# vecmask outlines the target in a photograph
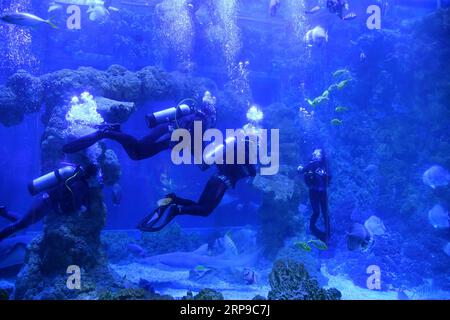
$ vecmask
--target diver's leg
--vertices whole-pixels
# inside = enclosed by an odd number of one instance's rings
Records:
[[[49,198],[46,199],[41,199],[33,204],[31,208],[22,218],[0,230],[0,241],[8,237],[17,232],[22,230],[35,223],[41,220],[52,208]]]
[[[75,153],[85,149],[91,146],[102,139],[100,132],[101,131],[98,131],[91,134],[82,137],[68,143],[63,146],[63,152],[66,153]]]
[[[5,206],[0,206],[0,217],[2,217],[6,219],[11,222],[15,222],[20,219],[20,216],[14,213],[8,211]]]
[[[140,140],[138,140],[132,136],[121,132],[110,132],[104,137],[120,143],[128,155],[132,160],[141,160],[149,158],[166,149],[170,146],[169,141],[155,142],[155,138],[153,135],[149,135]]]
[[[204,216],[203,217],[209,216],[220,203],[228,187],[221,179],[216,176],[212,176],[208,181],[198,202],[199,203],[192,203],[189,205],[182,205],[179,210],[179,214],[184,215]]]
[[[310,230],[313,235],[320,239],[324,238],[323,237],[323,232],[322,232],[318,229],[316,225],[318,219],[320,215],[320,203],[319,192],[314,190],[310,190],[309,193],[311,206],[312,208],[312,214],[310,220]]]
[[[327,242],[329,240],[331,235],[331,231],[329,215],[328,198],[327,192],[326,190],[320,192],[320,201],[321,211],[323,216],[325,229],[325,234]]]

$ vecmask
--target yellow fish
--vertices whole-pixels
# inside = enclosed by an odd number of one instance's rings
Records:
[[[308,243],[304,242],[299,242],[295,243],[295,245],[296,247],[305,251],[310,252],[312,250]]]
[[[349,75],[350,72],[348,70],[344,69],[340,69],[336,71],[333,74],[334,77],[339,77],[345,75]]]
[[[313,240],[308,241],[308,245],[309,244],[313,245],[316,249],[321,250],[323,251],[328,249],[328,246],[323,241],[319,240],[311,239]]]
[[[202,265],[199,265],[195,267],[195,270],[198,271],[202,271],[206,270],[206,267]]]
[[[337,88],[338,90],[342,90],[347,84],[347,83],[351,81],[352,80],[349,79],[341,81],[338,85],[337,83]]]

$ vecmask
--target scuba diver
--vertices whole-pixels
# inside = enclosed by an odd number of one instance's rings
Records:
[[[16,214],[8,211],[5,206],[0,206],[0,216],[12,223],[0,230],[0,241],[36,223],[41,220],[52,211],[64,214],[79,210],[83,206],[88,206],[88,201],[89,179],[97,176],[98,171],[96,166],[92,164],[85,167],[70,165],[56,170],[34,180],[28,186],[29,191],[32,195],[36,195],[42,192],[45,192],[39,199],[34,202],[32,206],[24,216],[20,217]]]
[[[158,201],[158,207],[138,225],[138,229],[145,232],[156,232],[161,230],[171,222],[177,215],[187,215],[207,217],[213,212],[220,203],[228,188],[235,188],[237,182],[242,179],[256,176],[256,166],[249,161],[249,148],[251,141],[244,139],[246,156],[244,164],[237,164],[236,157],[236,150],[239,138],[233,137],[233,139],[227,138],[224,145],[223,143],[214,149],[221,148],[226,151],[228,145],[233,143],[235,159],[234,164],[216,164],[217,172],[208,181],[198,201],[197,202],[179,197],[173,193]],[[227,158],[224,151],[224,159]]]
[[[305,167],[301,166],[298,167],[298,172],[304,175],[304,179],[309,191],[309,197],[313,213],[310,219],[310,230],[312,234],[323,242],[328,243],[330,236],[330,222],[328,208],[328,201],[327,188],[331,180],[331,174],[329,168],[328,160],[325,153],[322,149],[315,149],[312,155],[312,159]],[[318,219],[321,213],[324,220],[325,232],[318,229],[316,225]]]
[[[345,12],[349,10],[349,5],[347,1],[345,0],[327,0],[326,3],[326,7],[330,13],[335,14],[342,20],[351,20],[357,17],[357,15],[353,12],[352,12],[345,14]],[[317,12],[322,8],[319,5],[309,10],[305,11],[306,14],[313,14]]]
[[[214,126],[216,121],[215,98],[210,92],[206,91],[203,97],[200,107],[197,107],[197,101],[190,99],[186,99],[182,101],[175,107],[164,110],[147,115],[147,124],[151,130],[149,134],[139,140],[132,136],[121,131],[119,124],[103,124],[98,126],[98,130],[95,132],[77,139],[63,146],[63,153],[75,153],[91,146],[102,139],[108,139],[116,141],[121,145],[132,160],[143,160],[151,157],[166,149],[170,148],[172,131],[178,128],[183,128],[192,131],[194,121],[202,121],[202,126],[205,130]]]

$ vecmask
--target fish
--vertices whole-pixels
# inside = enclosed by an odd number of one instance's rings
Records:
[[[354,12],[350,12],[352,13],[349,13],[342,18],[342,20],[352,20],[356,18],[357,16]]]
[[[368,231],[369,230],[372,234],[379,236],[384,235],[386,232],[386,228],[383,222],[379,217],[375,216],[371,216],[365,221],[364,225]]]
[[[57,11],[61,11],[63,10],[63,6],[59,4],[57,4],[54,2],[49,5],[48,12],[49,14],[59,12]]]
[[[446,169],[439,165],[434,165],[425,171],[422,177],[423,183],[434,189],[448,185],[450,181],[450,174]]]
[[[339,106],[335,108],[335,111],[339,113],[342,113],[348,111],[348,108],[341,106]]]
[[[206,269],[206,267],[202,265],[199,265],[194,268],[196,271],[205,271]]]
[[[370,233],[365,226],[359,223],[354,223],[351,227],[349,232],[346,233],[347,237],[347,245],[348,249],[352,251],[357,249],[361,247],[365,244],[368,244],[372,238],[373,237]]]
[[[269,7],[269,13],[271,17],[276,16],[278,10],[280,6],[280,0],[270,0]]]
[[[250,254],[235,256],[230,258],[225,254],[210,256],[204,253],[204,246],[202,246],[198,249],[191,252],[175,252],[157,255],[145,258],[140,261],[144,264],[153,266],[157,265],[161,265],[173,268],[191,270],[200,265],[207,268],[220,269],[248,266],[255,264],[260,253],[260,250],[257,251]]]
[[[22,265],[24,261],[26,252],[27,245],[34,239],[30,236],[25,235],[23,236],[17,236],[5,239],[0,242],[0,269],[8,268],[14,266]]]
[[[320,6],[316,6],[312,8],[313,9],[307,10],[305,12],[305,14],[313,14],[319,11],[320,11],[321,7],[320,9]]]
[[[320,26],[316,26],[316,27],[310,30],[305,34],[304,39],[304,40],[308,46],[319,45],[319,46],[327,42],[328,42],[328,33]]]
[[[35,15],[29,13],[19,12],[16,13],[5,14],[0,17],[0,19],[4,22],[10,24],[27,27],[36,27],[40,25],[46,24],[50,26],[55,29],[59,28],[49,20],[51,19],[45,20]]]
[[[313,100],[308,99],[306,100],[311,107],[315,107],[325,101],[328,101],[329,99],[329,92],[327,89],[321,96],[317,97]]]
[[[430,223],[434,228],[439,229],[446,229],[450,227],[449,216],[449,214],[447,210],[439,204],[436,204],[433,208],[429,210],[428,215],[428,219]]]
[[[351,80],[352,79],[348,79],[344,80],[337,84],[336,86],[338,90],[342,90]]]
[[[335,126],[339,126],[343,124],[343,121],[339,119],[336,118],[331,120],[331,124]]]
[[[110,12],[114,12],[116,13],[120,12],[120,9],[112,6],[109,6],[107,10]]]
[[[103,6],[101,5],[97,5],[93,7],[90,7],[87,12],[89,15],[89,19],[92,21],[102,22],[106,20],[109,15],[109,11]]]
[[[310,252],[312,249],[307,242],[297,242],[295,243],[295,247],[296,247],[303,250],[307,252]]]
[[[333,73],[333,77],[334,77],[338,78],[336,77],[346,76],[350,74],[350,72],[346,69],[340,69],[338,70]]]
[[[326,243],[320,240],[317,239],[313,239],[309,241],[308,240],[308,244],[314,246],[316,249],[324,251],[324,250],[328,250],[328,247]]]

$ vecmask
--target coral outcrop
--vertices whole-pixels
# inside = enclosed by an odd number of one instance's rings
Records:
[[[342,294],[336,289],[324,289],[320,288],[316,280],[311,279],[305,268],[302,264],[292,260],[277,260],[274,264],[271,272],[269,278],[271,289],[268,295],[268,300],[340,300]]]

